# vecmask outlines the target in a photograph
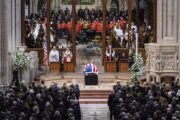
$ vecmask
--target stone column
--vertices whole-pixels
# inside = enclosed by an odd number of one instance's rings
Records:
[[[21,42],[21,13],[20,15],[21,11],[21,0],[16,0],[16,5],[15,3],[16,8],[15,12],[16,10],[15,15],[16,13],[15,18],[16,18],[15,23],[15,31],[14,29],[15,33],[15,50],[17,50],[17,46],[19,46]]]
[[[167,9],[166,7],[167,11],[167,17],[166,15],[167,23],[167,29],[166,27],[167,31],[167,35],[168,37],[173,36],[173,32],[172,34],[173,29],[174,25],[173,27],[174,20],[172,20],[174,16],[173,9],[175,8],[172,8],[172,0],[167,0],[166,3],[167,1],[166,5],[167,3]],[[173,4],[175,2],[174,0]]]
[[[158,5],[157,10],[157,43],[160,43],[163,37],[162,34],[163,33],[162,22],[163,18],[162,20],[162,12],[163,8],[162,4],[162,0],[158,0],[157,3],[157,7]]]
[[[157,82],[161,83],[161,76],[157,74],[156,75],[156,84]]]
[[[146,82],[149,83],[150,83],[150,75],[148,71],[146,74]]]
[[[179,4],[180,6],[180,1],[178,0],[177,1],[177,23],[179,23],[175,25],[178,27],[177,30],[178,28],[177,33],[178,37],[177,35],[177,40],[180,44],[180,23],[179,25],[180,21],[180,9]],[[179,57],[180,59],[180,55],[179,53]],[[176,33],[175,32],[175,34],[176,34]]]
[[[167,0],[162,0],[162,7],[163,7],[162,11],[159,12],[162,12],[162,21],[159,21],[159,23],[163,22],[162,23],[163,27],[162,25],[163,30],[163,34],[162,32],[163,38],[167,36],[167,14],[168,16],[167,9]],[[161,17],[160,15],[159,17]]]
[[[12,41],[13,43],[12,33],[13,29],[12,31],[12,1],[10,0],[6,0],[4,1],[2,0],[1,5],[2,3],[2,16],[4,16],[0,19],[2,19],[2,44],[1,42],[2,46],[2,84],[4,85],[8,85],[10,80],[11,74],[10,66],[9,61],[9,56],[8,54],[11,49],[13,44]]]
[[[1,10],[4,10],[2,11],[1,12],[1,16],[3,16],[1,19],[1,80],[3,85],[8,85],[12,79],[12,73],[10,61],[10,57],[9,53],[13,52],[17,50],[17,46],[21,40],[20,38],[21,34],[21,27],[18,27],[21,25],[20,16],[20,0],[1,0]]]
[[[21,6],[21,45],[25,45],[25,35],[24,37],[25,33],[25,21],[24,23],[25,17],[25,1],[23,0],[21,0],[20,6],[21,4],[20,8]]]
[[[177,28],[178,27],[174,27],[178,25],[178,7],[180,6],[176,6],[179,4],[177,4],[179,0],[174,0],[174,2],[172,4],[172,8],[174,8],[172,11],[173,16],[172,16],[174,20],[175,21],[171,24],[173,25],[172,30],[173,30],[172,33],[174,37],[175,40],[178,41],[178,36],[177,38],[178,34],[177,31],[178,33]]]

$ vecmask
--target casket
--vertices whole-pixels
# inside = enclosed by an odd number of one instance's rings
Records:
[[[94,73],[87,73],[89,74],[85,75],[85,85],[98,85],[98,75]]]

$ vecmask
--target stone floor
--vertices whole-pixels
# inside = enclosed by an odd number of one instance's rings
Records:
[[[131,74],[130,72],[121,73],[117,72],[113,73],[100,73],[98,76],[98,85],[96,86],[85,86],[85,82],[83,73],[82,72],[80,73],[49,73],[45,75],[42,75],[40,78],[40,80],[44,80],[46,84],[48,87],[50,86],[52,82],[57,82],[60,86],[64,83],[71,84],[72,79],[76,79],[76,81],[80,86],[81,89],[112,89],[112,87],[116,82],[118,80],[123,84],[124,84],[130,80]]]
[[[81,109],[82,120],[109,120],[109,112],[107,104],[82,104],[80,105]]]

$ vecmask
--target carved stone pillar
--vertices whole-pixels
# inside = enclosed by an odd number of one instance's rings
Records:
[[[154,84],[159,83],[161,83],[160,77],[161,76],[157,74],[154,76],[153,77]],[[155,81],[154,82],[154,80],[155,80]]]
[[[150,76],[148,71],[146,74],[146,82],[150,83]]]
[[[178,53],[179,47],[173,39],[172,37],[164,37],[163,42],[160,44],[153,43],[149,44],[146,44],[145,47],[147,53],[145,54],[149,55],[147,57],[146,70],[147,75],[155,75],[156,77],[156,82],[161,82],[161,76],[166,77],[166,76],[170,76],[176,78],[179,76],[178,65],[177,59],[178,57]],[[147,81],[148,82],[149,82],[148,78]]]

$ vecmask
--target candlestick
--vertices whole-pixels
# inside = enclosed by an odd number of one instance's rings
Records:
[[[136,33],[136,56],[138,52],[138,33]]]

